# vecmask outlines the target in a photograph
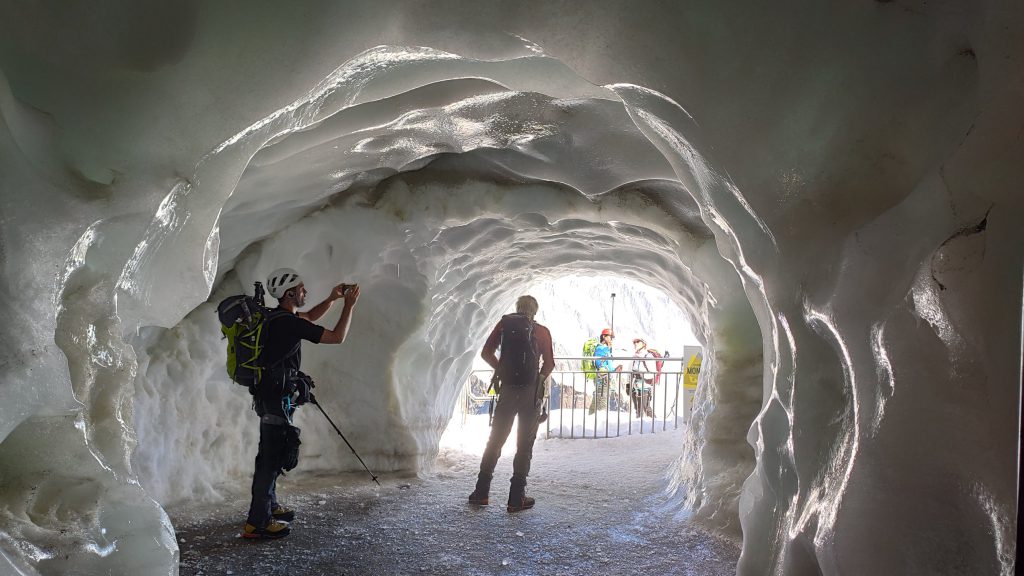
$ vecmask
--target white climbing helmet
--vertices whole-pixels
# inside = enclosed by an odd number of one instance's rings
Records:
[[[303,283],[303,281],[299,274],[295,270],[288,268],[281,268],[274,271],[268,276],[267,283],[268,292],[274,298],[280,300],[287,290]]]

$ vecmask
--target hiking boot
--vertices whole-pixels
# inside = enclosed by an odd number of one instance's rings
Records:
[[[472,505],[483,506],[489,505],[489,493],[480,493],[475,491],[470,494],[468,499],[468,503]]]
[[[290,529],[287,523],[281,522],[276,520],[272,520],[263,528],[258,528],[251,524],[246,523],[243,530],[242,537],[248,539],[275,539],[284,537],[290,534]]]
[[[295,515],[294,511],[279,504],[272,509],[271,514],[273,519],[284,522],[290,522],[294,520]]]
[[[535,504],[535,498],[524,495],[515,502],[510,498],[507,508],[507,512],[512,513],[533,508]]]
[[[513,475],[510,484],[510,488],[509,497],[507,505],[507,512],[512,513],[532,508],[535,503],[535,499],[525,495],[526,480],[524,477]]]
[[[485,506],[489,504],[489,492],[492,475],[481,472],[478,477],[475,489],[469,496],[468,503],[472,505]]]

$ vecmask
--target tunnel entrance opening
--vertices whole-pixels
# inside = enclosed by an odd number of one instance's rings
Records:
[[[700,343],[691,330],[689,317],[665,292],[634,280],[612,276],[572,275],[534,284],[523,290],[542,303],[536,320],[551,330],[556,365],[546,386],[545,408],[549,417],[539,429],[538,440],[611,438],[648,434],[651,442],[670,442],[665,432],[686,428],[694,389],[686,384],[695,380],[699,367]],[[483,453],[489,432],[488,424],[495,402],[489,387],[493,370],[479,355],[478,349],[445,431],[440,440],[441,451],[459,451],[479,457]],[[583,364],[587,341],[596,341],[604,329],[612,330],[615,336],[611,348],[610,368],[619,371],[610,375],[608,397],[604,399],[595,384],[596,374]],[[515,427],[509,437],[506,453],[515,452]],[[568,450],[586,450],[585,443],[563,446]],[[685,378],[687,363],[696,366],[690,379]],[[634,391],[632,383],[643,381]]]

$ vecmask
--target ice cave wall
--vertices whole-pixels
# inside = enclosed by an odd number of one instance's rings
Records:
[[[763,347],[762,409],[748,435],[758,461],[738,506],[745,533],[740,573],[1008,573],[1013,552],[1016,430],[1020,371],[1022,7],[1012,2],[894,2],[851,4],[651,3],[643,10],[613,1],[582,8],[558,3],[471,9],[460,3],[393,6],[309,4],[305,11],[263,5],[241,14],[227,3],[190,4],[161,13],[137,11],[113,2],[57,14],[18,3],[2,4],[0,64],[6,89],[0,91],[4,294],[14,305],[5,312],[2,429],[4,498],[13,514],[4,522],[4,558],[12,565],[58,573],[65,553],[77,561],[171,572],[176,551],[162,512],[135,483],[133,406],[140,367],[126,342],[140,325],[174,325],[205,298],[204,290],[217,276],[221,240],[244,243],[229,233],[230,197],[251,157],[281,131],[321,122],[348,106],[412,92],[431,82],[483,77],[499,87],[557,98],[622,101],[637,127],[659,150],[696,205],[749,302],[729,306],[739,291],[720,289],[723,310],[690,308],[705,316],[712,346],[737,341],[736,354],[717,354],[703,407],[712,418],[745,392],[717,389],[759,373],[748,339]],[[680,470],[692,504],[717,526],[729,525],[737,491],[714,480],[735,478],[741,455],[713,449],[745,426],[725,416],[689,439],[698,465]],[[274,115],[364,49],[379,44],[422,46],[507,64],[369,59],[352,75],[334,79],[332,98]],[[588,156],[560,165],[541,159],[525,171],[597,195],[612,188],[600,157]],[[38,438],[68,438],[59,461],[39,457]],[[454,311],[431,304],[422,310],[423,343],[431,342],[431,314]],[[436,151],[424,147],[390,169],[415,167]],[[687,109],[633,86],[588,87],[588,82],[652,87]],[[400,369],[380,402],[402,397]],[[680,221],[684,210],[668,196],[660,204]],[[511,60],[539,47],[553,58]],[[414,109],[437,106],[421,93],[409,105]],[[81,529],[63,537],[52,527],[69,522]],[[160,259],[161,248],[194,256]],[[465,98],[495,91],[469,86]],[[221,236],[210,235],[223,211]],[[569,134],[602,134],[593,126]],[[519,127],[503,132],[542,136]]]

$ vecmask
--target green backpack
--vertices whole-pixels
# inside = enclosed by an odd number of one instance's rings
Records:
[[[595,379],[597,374],[596,364],[594,360],[587,359],[582,361],[582,369],[584,372],[586,380],[591,381]],[[587,357],[594,357],[598,344],[598,340],[595,338],[590,338],[584,344],[582,356]]]
[[[271,310],[265,307],[263,289],[261,282],[255,282],[255,296],[235,295],[224,299],[218,306],[217,311],[224,337],[227,341],[227,373],[233,381],[248,388],[252,394],[260,382],[264,367],[260,358],[265,346],[267,333],[266,327],[270,319],[289,313],[283,310]]]

